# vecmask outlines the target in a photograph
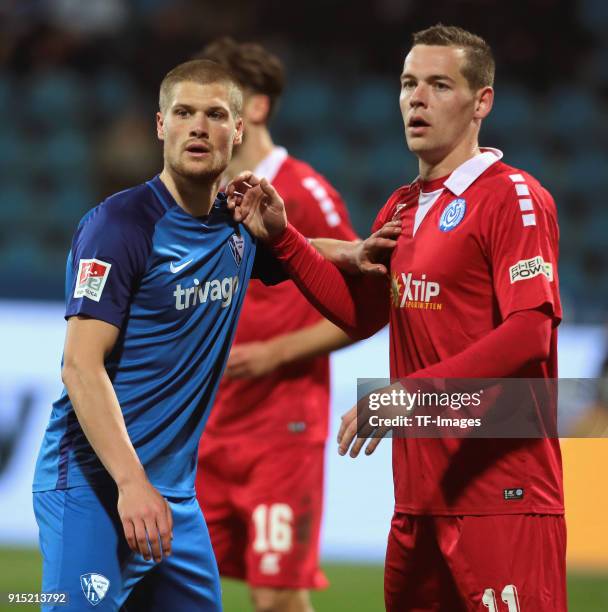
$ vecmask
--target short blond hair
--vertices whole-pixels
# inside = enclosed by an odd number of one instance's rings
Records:
[[[172,90],[177,83],[189,81],[205,85],[215,83],[225,83],[229,89],[229,104],[234,117],[240,117],[242,112],[243,98],[241,87],[237,80],[228,68],[214,61],[203,59],[197,59],[180,64],[167,73],[161,83],[159,93],[159,108],[161,113],[165,112],[169,106]]]

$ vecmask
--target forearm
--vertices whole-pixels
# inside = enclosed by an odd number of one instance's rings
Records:
[[[501,378],[511,376],[522,368],[531,363],[547,359],[549,353],[552,321],[550,316],[538,310],[528,310],[515,313],[486,336],[476,342],[460,353],[431,366],[417,371],[412,376],[418,378]]]
[[[281,364],[286,364],[327,354],[333,351],[345,347],[353,342],[348,335],[328,320],[323,320],[308,327],[289,333],[278,336],[272,340],[273,348],[277,352]]]
[[[352,338],[361,338],[371,336],[388,322],[388,290],[385,279],[365,276],[350,276],[342,272],[313,248],[303,236],[291,225],[278,238],[268,244],[277,258],[282,263],[292,279],[309,301],[328,319],[341,328]]]
[[[119,487],[138,477],[145,475],[143,467],[130,440],[119,403],[104,366],[91,367],[71,366],[64,366],[62,375],[66,388],[82,430],[101,462]]]
[[[359,269],[357,263],[357,247],[361,242],[360,240],[354,241],[347,241],[325,238],[315,238],[310,240],[310,244],[327,260],[334,264],[341,270],[353,274],[359,274]]]

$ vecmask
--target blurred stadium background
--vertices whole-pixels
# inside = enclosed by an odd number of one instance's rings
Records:
[[[608,6],[604,0],[501,2],[489,0],[377,0],[373,2],[318,0],[286,6],[278,0],[245,3],[184,0],[2,0],[0,4],[0,232],[0,592],[38,590],[40,571],[29,491],[33,465],[51,402],[59,392],[59,362],[64,330],[61,305],[66,252],[79,217],[106,195],[148,179],[160,169],[161,155],[154,128],[158,84],[168,69],[190,57],[212,38],[224,34],[265,43],[287,63],[288,85],[272,130],[276,141],[320,170],[343,193],[358,232],[366,234],[377,211],[394,188],[416,176],[415,160],[406,151],[398,105],[398,77],[411,32],[439,21],[461,25],[485,36],[497,52],[496,107],[482,131],[481,143],[503,149],[507,163],[529,170],[551,190],[559,207],[561,235],[560,273],[565,316],[560,342],[561,376],[598,377],[606,354],[606,315],[608,311],[608,43]],[[314,600],[317,610],[382,610],[381,566],[392,501],[389,444],[383,444],[376,456],[356,462],[337,458],[333,445],[328,451],[327,506],[323,540],[324,557],[333,586]],[[572,611],[608,611],[608,499],[605,471],[608,461],[606,439],[564,441],[569,533],[569,583]],[[368,342],[335,355],[333,421],[355,401],[355,375],[384,377],[388,371],[385,333]],[[226,610],[246,609],[244,591],[226,584]]]

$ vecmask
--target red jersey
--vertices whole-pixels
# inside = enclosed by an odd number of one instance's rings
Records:
[[[514,312],[544,307],[554,319],[549,359],[512,374],[515,378],[557,377],[557,325],[562,317],[557,276],[558,230],[555,204],[551,196],[531,175],[501,163],[501,152],[489,149],[458,167],[448,178],[425,183],[418,180],[395,191],[376,219],[374,231],[396,215],[402,219],[402,232],[391,259],[390,360],[392,378],[402,378],[460,352],[490,332]],[[394,439],[393,444],[393,466],[397,512],[459,515],[529,513],[564,513],[560,447],[557,439]],[[519,488],[522,494],[513,500],[505,491]]]
[[[249,438],[256,445],[255,437],[294,438],[311,441],[325,441],[327,434],[329,402],[329,359],[327,355],[283,366],[265,376],[251,379],[222,379],[205,431],[214,436],[241,436]],[[268,178],[284,200],[289,221],[305,236],[353,240],[357,238],[350,224],[347,209],[335,189],[307,164],[288,155],[285,149],[276,147],[253,173]],[[268,288],[260,280],[251,279],[238,322],[234,344],[268,340],[279,335],[299,330],[319,322],[323,318],[309,303],[291,280]]]

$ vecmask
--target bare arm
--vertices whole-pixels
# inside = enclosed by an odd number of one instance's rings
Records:
[[[119,493],[118,510],[129,545],[134,552],[141,552],[145,559],[150,559],[150,546],[155,560],[160,561],[163,554],[170,555],[172,522],[170,509],[166,501],[149,482],[129,437],[117,397],[104,365],[104,359],[113,347],[118,337],[119,328],[102,321],[79,316],[70,318],[67,327],[62,378],[82,429],[93,449],[117,485]],[[159,543],[159,535],[162,542],[162,555]]]
[[[277,336],[264,342],[257,342],[245,343],[233,346],[227,365],[226,375],[231,378],[249,378],[262,376],[271,372],[280,366],[326,354],[348,345],[353,341],[338,327],[326,319],[308,327]]]

